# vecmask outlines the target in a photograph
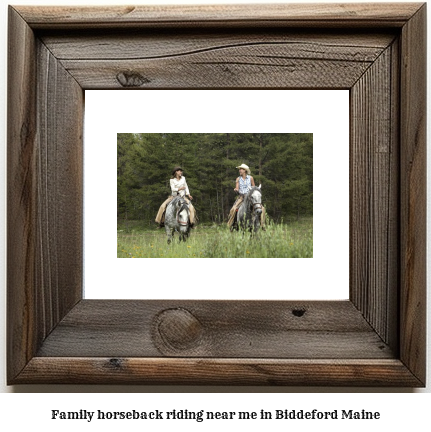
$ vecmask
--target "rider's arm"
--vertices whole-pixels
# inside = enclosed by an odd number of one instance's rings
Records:
[[[185,194],[188,196],[190,196],[189,188],[188,187],[185,177],[184,178],[184,182]]]
[[[251,186],[254,187],[255,185],[255,184],[254,180],[252,176],[250,176]]]
[[[234,190],[238,192],[239,190],[239,176],[236,180],[236,186]]]

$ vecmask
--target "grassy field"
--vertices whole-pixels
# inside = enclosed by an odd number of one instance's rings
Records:
[[[312,218],[305,219],[289,224],[269,224],[265,232],[260,231],[257,237],[252,237],[247,233],[235,232],[231,233],[225,224],[208,226],[200,225],[193,229],[187,242],[179,242],[177,233],[175,233],[175,241],[168,246],[165,229],[146,229],[135,223],[129,221],[127,225],[119,225],[117,233],[117,258],[124,258],[311,258],[313,254],[313,225]]]

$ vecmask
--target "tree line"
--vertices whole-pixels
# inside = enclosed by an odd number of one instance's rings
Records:
[[[263,203],[270,218],[277,222],[290,220],[312,215],[313,207],[313,138],[311,133],[214,133],[210,134],[194,133],[117,133],[117,219],[140,220],[152,225],[158,208],[170,193],[169,181],[173,168],[178,165],[182,167],[201,223],[213,222],[218,223],[227,221],[229,211],[235,199],[235,181],[238,176],[237,166],[243,163],[249,166],[256,185],[262,184]]]

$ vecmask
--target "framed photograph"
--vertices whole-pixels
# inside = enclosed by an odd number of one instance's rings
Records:
[[[109,90],[85,91],[84,187],[84,258],[84,291],[86,299],[113,299],[286,300],[346,300],[349,293],[349,90],[271,90],[134,90],[113,92]],[[160,206],[166,199],[170,190],[171,169],[178,164],[182,165],[199,220],[185,241],[179,242],[177,232],[169,245],[165,227],[159,230],[155,220]],[[262,204],[267,209],[266,228],[253,233],[228,229],[228,215],[237,195],[234,191],[239,164],[248,163],[255,183],[261,186]],[[241,269],[254,274],[248,278],[239,277]],[[186,263],[181,258],[212,258]],[[180,258],[172,268],[165,258]],[[180,285],[170,282],[179,274],[183,281]],[[321,280],[332,281],[323,290]],[[170,278],[159,280],[168,270]]]
[[[426,255],[426,90],[426,3],[314,4],[141,7],[9,7],[8,86],[7,297],[7,377],[9,385],[28,383],[261,385],[330,386],[388,386],[421,387],[426,383]],[[124,300],[84,298],[83,145],[85,91],[98,90],[180,91],[184,90],[349,90],[349,299],[343,300],[142,299]],[[152,283],[146,291],[158,290]]]

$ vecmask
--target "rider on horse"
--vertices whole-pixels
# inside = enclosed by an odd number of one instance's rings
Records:
[[[172,175],[170,180],[171,194],[161,205],[157,214],[155,221],[160,227],[164,227],[164,217],[166,208],[173,198],[178,195],[182,197],[188,196],[189,200],[185,199],[189,205],[190,215],[190,225],[193,229],[195,222],[195,210],[193,206],[190,201],[193,199],[190,194],[186,180],[183,174],[182,167],[178,166],[173,169]]]
[[[234,190],[238,194],[236,201],[231,209],[229,214],[229,218],[227,223],[229,227],[235,226],[237,223],[237,212],[244,200],[245,195],[255,186],[254,178],[250,175],[251,173],[250,169],[246,164],[242,164],[235,168],[239,169],[239,176],[236,180],[236,186]],[[262,206],[261,226],[264,230],[265,210]]]

